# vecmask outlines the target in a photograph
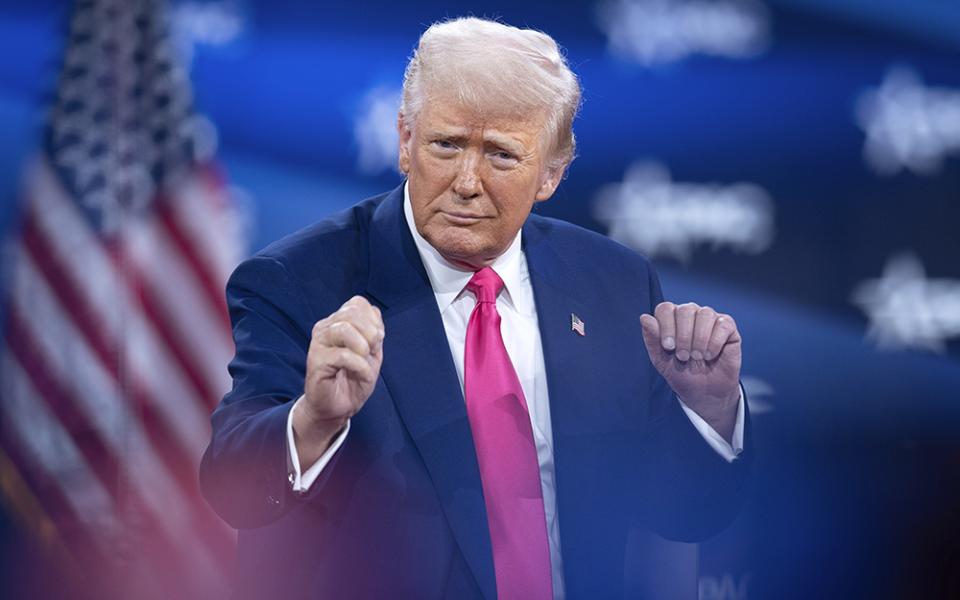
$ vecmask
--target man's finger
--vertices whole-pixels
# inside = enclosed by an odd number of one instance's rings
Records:
[[[732,318],[727,315],[718,315],[715,321],[712,333],[704,356],[706,360],[711,361],[718,357],[726,344],[736,332],[736,325]]]
[[[323,345],[347,348],[361,356],[366,356],[372,353],[374,347],[366,337],[362,335],[357,324],[346,321],[336,321],[321,330],[318,334],[316,340]]]
[[[343,304],[342,307],[353,306],[365,309],[372,307],[369,301],[364,297],[360,295],[354,295]]]
[[[316,323],[313,330],[313,336],[315,337],[323,333],[325,329],[338,322],[348,322],[354,326],[372,348],[377,346],[382,341],[384,334],[384,326],[379,309],[370,305],[363,297],[355,296],[358,300],[352,299],[346,303],[337,311],[328,317]]]
[[[649,350],[658,349],[662,349],[659,323],[656,318],[648,314],[642,314],[640,318],[644,340]]]
[[[344,370],[352,377],[364,381],[372,381],[377,375],[373,367],[365,357],[361,356],[346,348],[338,347],[323,348],[316,359],[320,365],[328,375],[336,375],[337,371]]]
[[[362,310],[362,308],[345,313],[335,313],[335,320],[342,320],[351,323],[367,341],[371,347],[375,347],[378,343],[382,341],[384,334],[384,326],[382,321],[378,314]]]
[[[354,309],[364,316],[364,321],[370,322],[375,324],[380,322],[382,330],[382,318],[379,308],[370,303],[365,297],[359,295],[355,295],[348,300],[341,308]]]
[[[658,370],[671,360],[670,354],[663,349],[660,324],[656,318],[648,314],[644,314],[640,316],[641,329],[648,355],[652,363]]]
[[[717,315],[713,309],[705,306],[700,308],[697,312],[695,318],[691,348],[691,358],[695,360],[703,360],[712,334]]]
[[[690,303],[685,303],[677,307],[675,312],[676,326],[676,350],[675,355],[678,360],[685,362],[690,358],[691,346],[696,315],[699,308],[696,304]]]
[[[676,326],[674,313],[677,307],[672,303],[668,302],[661,302],[655,309],[654,314],[659,326],[660,343],[663,349],[667,351],[674,351],[676,348]]]

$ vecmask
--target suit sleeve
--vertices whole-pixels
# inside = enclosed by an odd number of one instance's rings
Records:
[[[693,425],[667,382],[651,365],[653,375],[651,379],[649,429],[649,470],[652,485],[648,489],[657,491],[654,498],[648,498],[650,525],[658,533],[668,539],[690,542],[703,540],[721,531],[731,523],[738,513],[745,494],[752,458],[750,436],[749,413],[744,402],[745,435],[743,452],[730,463],[711,447]],[[660,282],[651,265],[649,271],[650,311],[663,300]]]
[[[240,264],[227,284],[227,297],[237,352],[229,367],[234,386],[212,415],[212,438],[199,467],[202,494],[221,517],[236,528],[258,527],[269,523],[283,515],[300,500],[288,482],[288,452],[286,434],[288,415],[293,403],[303,392],[305,366],[313,315],[300,287],[279,261],[268,257],[255,257]]]

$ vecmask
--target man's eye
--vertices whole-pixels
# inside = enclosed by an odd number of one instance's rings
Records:
[[[456,145],[452,142],[448,140],[435,140],[431,143],[439,148],[444,149],[455,149]]]
[[[495,165],[501,167],[509,167],[515,165],[518,161],[517,157],[512,153],[505,151],[494,151],[490,156]]]

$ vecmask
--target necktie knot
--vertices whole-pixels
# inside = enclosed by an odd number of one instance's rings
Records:
[[[490,267],[485,267],[476,272],[466,286],[476,297],[478,303],[496,303],[496,299],[499,293],[504,287],[504,282],[496,272]]]

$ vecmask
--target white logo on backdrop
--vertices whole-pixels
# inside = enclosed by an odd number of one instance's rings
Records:
[[[377,87],[368,92],[362,102],[360,110],[354,124],[354,136],[358,149],[357,167],[360,172],[369,175],[376,175],[388,169],[397,169],[399,136],[396,129],[401,90],[393,88]]]
[[[893,175],[904,169],[923,175],[933,174],[940,170],[944,158],[950,155],[960,155],[960,89],[925,86],[917,72],[905,67],[894,67],[888,71],[880,87],[864,92],[856,104],[856,120],[866,135],[863,151],[866,163],[880,175]]]
[[[699,591],[698,596],[699,600],[747,600],[749,596],[749,585],[752,577],[752,573],[744,573],[738,578],[732,573],[725,573],[720,577],[704,576],[699,578]]]
[[[177,4],[172,8],[171,29],[177,49],[184,64],[189,67],[192,62],[194,50],[197,45],[226,46],[238,40],[246,31],[248,18],[242,5],[235,0],[221,0],[209,2],[185,2]]]
[[[865,313],[869,321],[867,337],[881,348],[892,349],[905,348],[924,349],[936,352],[944,352],[946,340],[960,336],[960,280],[950,279],[927,279],[921,261],[913,254],[903,253],[889,259],[880,278],[866,281],[857,286],[852,295],[852,302]]]
[[[630,165],[621,183],[609,184],[600,189],[594,202],[594,217],[607,226],[610,237],[650,256],[667,255],[686,262],[697,245],[704,244],[715,250],[723,246],[746,253],[757,254],[768,248],[773,239],[773,205],[767,192],[753,183],[739,183],[727,185],[672,182],[668,169],[661,164],[641,161]]]
[[[693,0],[613,0],[599,4],[597,11],[598,24],[607,36],[609,50],[617,56],[648,66],[676,61],[693,54],[702,54],[733,58],[745,58],[757,55],[767,48],[769,36],[769,12],[762,3],[752,0],[697,1]]]

